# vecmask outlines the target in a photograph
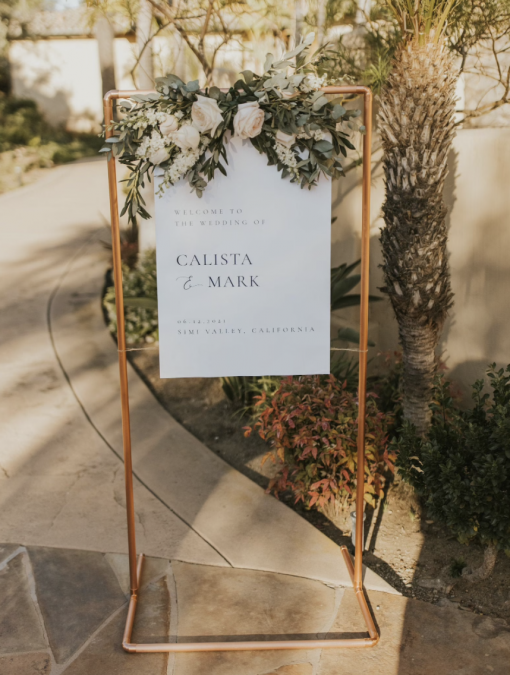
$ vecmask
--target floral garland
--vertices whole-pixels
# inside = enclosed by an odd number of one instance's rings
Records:
[[[227,158],[225,144],[231,134],[242,139],[248,139],[259,152],[267,155],[269,165],[276,165],[283,178],[290,177],[291,182],[300,182],[302,188],[316,185],[321,173],[334,178],[344,175],[341,160],[353,146],[349,140],[350,128],[364,132],[364,127],[355,125],[354,121],[360,114],[360,110],[346,110],[341,104],[343,99],[329,97],[320,90],[328,83],[326,75],[320,75],[321,65],[327,57],[322,49],[306,61],[314,36],[313,32],[296,48],[277,60],[271,54],[267,56],[262,77],[246,70],[242,74],[244,79],[237,81],[226,94],[214,86],[200,92],[198,80],[185,84],[174,74],[157,79],[157,93],[133,96],[131,102],[123,101],[121,107],[124,117],[111,125],[115,135],[107,139],[101,151],[119,158],[120,162],[130,168],[126,201],[121,215],[127,212],[130,221],[134,222],[138,216],[150,218],[140,191],[157,166],[163,177],[160,191],[186,176],[192,189],[200,196],[217,170],[226,175]]]

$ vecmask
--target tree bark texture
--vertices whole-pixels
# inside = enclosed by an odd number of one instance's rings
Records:
[[[389,296],[399,327],[399,336],[403,352],[403,403],[404,417],[414,424],[419,433],[425,433],[431,420],[429,407],[436,368],[436,349],[442,328],[453,297],[451,289],[447,249],[446,207],[443,198],[443,189],[448,170],[447,161],[454,134],[455,87],[456,77],[450,57],[443,46],[429,43],[422,46],[412,43],[403,48],[396,56],[392,72],[381,94],[379,125],[384,153],[384,167],[386,194],[383,210],[385,225],[381,233],[385,286],[382,290]]]
[[[154,85],[152,43],[151,45],[153,12],[151,3],[147,0],[141,0],[139,10],[137,17],[136,36],[139,57],[138,66],[136,72],[136,85],[138,89],[153,89]]]
[[[327,0],[318,0],[317,5],[317,45],[320,49],[324,42],[325,32],[326,19],[327,7]]]
[[[108,91],[116,89],[116,84],[114,64],[114,31],[112,26],[106,16],[99,17],[94,26],[94,32],[97,42],[102,84],[102,91],[103,97]]]

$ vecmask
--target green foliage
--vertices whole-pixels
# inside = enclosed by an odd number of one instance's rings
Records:
[[[132,345],[145,342],[153,343],[158,341],[157,285],[156,274],[156,256],[154,250],[148,250],[133,269],[123,265],[123,280],[125,319],[126,340],[127,344]],[[110,286],[106,291],[103,302],[108,318],[108,326],[111,333],[117,335],[116,300],[114,287]]]
[[[447,26],[453,8],[458,0],[384,0],[384,4],[390,9],[400,26],[403,36],[407,39],[411,37],[420,44],[430,40],[436,42],[440,40]]]
[[[492,390],[492,398],[484,391],[484,380],[478,380],[473,386],[474,407],[464,412],[455,405],[447,382],[442,377],[437,386],[435,399],[431,407],[433,415],[431,428],[426,438],[420,438],[410,424],[404,423],[401,435],[396,445],[398,452],[397,466],[401,474],[424,498],[428,513],[433,519],[445,523],[460,541],[475,539],[484,544],[491,544],[500,549],[510,549],[510,368],[496,370],[495,363],[486,370]]]
[[[369,381],[369,385],[377,396],[378,406],[383,412],[387,412],[392,414],[394,421],[394,428],[399,429],[402,425],[403,421],[402,410],[402,400],[401,383],[403,368],[401,351],[384,354],[385,370],[383,375],[370,376]]]
[[[243,405],[247,409],[249,409],[252,398],[252,386],[257,380],[263,378],[255,378],[248,376],[232,376],[230,377],[221,377],[220,380],[223,391],[228,399],[234,403]]]
[[[38,158],[38,166],[47,166],[69,162],[84,156],[91,156],[95,154],[101,145],[100,139],[92,134],[72,134],[61,129],[52,127],[46,121],[33,100],[0,95],[0,152],[5,152],[21,147],[29,147]]]
[[[463,558],[453,559],[450,565],[449,571],[452,578],[460,578],[464,569],[468,566]]]
[[[123,104],[124,118],[112,125],[115,135],[108,139],[101,151],[109,158],[113,155],[131,169],[127,182],[127,196],[123,211],[132,222],[136,217],[149,218],[141,193],[146,181],[151,182],[156,165],[162,172],[161,191],[185,176],[199,198],[217,171],[227,174],[226,133],[235,131],[235,119],[239,112],[239,106],[250,103],[256,107],[260,122],[250,135],[250,142],[260,152],[267,156],[269,166],[276,166],[282,177],[298,183],[302,188],[315,186],[321,175],[335,178],[344,175],[343,160],[354,147],[349,139],[352,129],[365,130],[353,123],[361,111],[343,108],[343,99],[327,97],[320,89],[326,82],[326,76],[320,76],[320,67],[327,54],[325,47],[309,58],[309,52],[314,37],[311,33],[302,44],[278,59],[271,54],[267,55],[263,76],[244,70],[242,76],[226,93],[213,86],[201,92],[197,80],[185,83],[173,73],[157,80],[157,94],[135,95]],[[210,99],[220,117],[220,122],[201,134],[188,147],[182,148],[182,132],[195,121],[193,107],[199,97]],[[178,128],[171,132],[163,133],[165,116],[171,116]]]
[[[328,503],[350,501],[355,497],[357,458],[357,425],[358,407],[356,395],[348,391],[347,384],[331,376],[306,376],[284,379],[273,396],[261,395],[257,403],[257,420],[253,427],[246,427],[246,436],[257,430],[261,438],[268,443],[271,449],[267,457],[278,463],[279,472],[268,488],[278,496],[279,492],[292,491],[297,502],[301,501],[308,507],[324,508]],[[369,394],[367,402],[365,484],[365,500],[371,504],[382,491],[387,474],[394,471],[394,453],[388,449],[388,428],[391,423],[391,417],[379,411],[373,396]]]

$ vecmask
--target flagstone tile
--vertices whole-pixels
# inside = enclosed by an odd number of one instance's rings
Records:
[[[300,663],[298,664],[292,664],[281,667],[275,670],[270,673],[265,673],[260,675],[313,675],[313,665],[310,663]]]
[[[19,544],[0,544],[0,564],[16,551],[19,547]]]
[[[64,663],[111,614],[125,603],[125,598],[114,573],[101,553],[37,547],[29,547],[29,553],[36,584],[36,593],[53,653],[57,663]]]
[[[125,610],[120,611],[90,642],[71,664],[63,671],[63,675],[166,675],[168,654],[128,654],[121,647],[127,611],[127,605]],[[134,640],[140,642],[161,642],[168,641],[168,635],[170,615],[169,600],[166,579],[160,579],[146,587],[139,600],[133,636]]]
[[[119,583],[124,593],[129,596],[130,590],[129,559],[127,554],[106,553],[105,558],[111,566],[115,573]],[[146,556],[143,561],[142,572],[141,587],[145,586],[146,584],[159,577],[164,575],[168,571],[169,562],[167,559],[150,557]]]
[[[44,652],[39,653],[19,654],[7,656],[0,658],[0,671],[1,675],[50,675],[51,665],[51,660],[49,654]]]
[[[22,553],[13,558],[0,572],[0,654],[10,654],[14,652],[34,651],[46,648],[47,646],[39,616],[34,601],[31,596],[29,583],[23,558],[26,554]]]
[[[367,595],[382,637],[376,647],[367,649],[323,650],[318,675],[358,675],[362,673],[380,673],[386,675],[436,675],[446,673],[450,675],[481,675],[486,672],[495,675],[508,675],[510,658],[510,628],[504,621],[461,611],[455,606],[442,607],[412,599],[372,591]],[[336,619],[332,627],[331,632],[355,632],[362,629],[363,621],[352,590],[346,590]]]
[[[239,639],[245,635],[252,639],[282,639],[302,636],[313,637],[328,630],[334,617],[335,591],[320,582],[275,573],[250,570],[228,569],[173,562],[172,566],[177,590],[179,642],[197,640],[206,636],[215,636],[219,640]],[[176,654],[175,675],[195,675],[199,673],[210,675],[257,675],[268,673],[282,675],[309,675],[303,665],[311,661],[310,651],[225,652],[184,654]],[[301,670],[278,670],[298,663]]]

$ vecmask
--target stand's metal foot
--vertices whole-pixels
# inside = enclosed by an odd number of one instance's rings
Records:
[[[138,644],[130,642],[135,618],[144,555],[139,554],[137,564],[137,589],[132,591],[128,611],[122,646],[125,651],[132,653],[204,652],[211,651],[247,651],[280,650],[340,648],[365,648],[375,646],[379,640],[379,636],[369,609],[362,586],[356,587],[354,579],[354,569],[350,555],[346,547],[340,547],[352,581],[355,592],[367,629],[369,637],[352,639],[332,639],[273,641],[221,642],[175,643]]]

